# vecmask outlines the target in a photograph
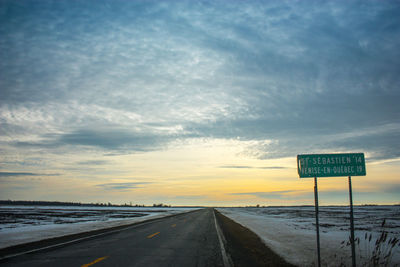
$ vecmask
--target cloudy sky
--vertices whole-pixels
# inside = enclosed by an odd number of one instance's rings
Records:
[[[313,203],[313,179],[298,179],[296,167],[296,154],[315,153],[365,152],[368,176],[353,178],[354,202],[358,204],[371,203],[400,203],[400,1],[157,1],[56,1],[0,0],[0,198],[16,200],[45,200],[150,204],[157,203],[188,205],[288,205]],[[322,178],[319,183],[321,204],[348,204],[347,178]]]

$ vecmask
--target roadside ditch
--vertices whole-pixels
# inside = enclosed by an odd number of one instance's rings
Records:
[[[237,267],[280,266],[291,267],[296,266],[287,262],[281,257],[266,246],[263,242],[257,235],[247,228],[226,217],[216,210],[215,211],[216,218],[226,240],[225,249],[232,261],[233,266]]]

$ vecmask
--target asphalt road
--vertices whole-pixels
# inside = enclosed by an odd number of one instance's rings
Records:
[[[215,224],[213,209],[203,209],[197,211],[170,217],[136,226],[120,231],[103,235],[76,243],[42,251],[26,254],[11,258],[1,262],[0,266],[91,266],[95,267],[108,266],[143,266],[147,267],[156,266],[224,266],[220,243]]]

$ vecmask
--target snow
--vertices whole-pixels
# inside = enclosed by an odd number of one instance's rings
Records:
[[[217,208],[220,212],[253,231],[262,239],[265,244],[289,262],[299,266],[311,266],[316,265],[317,259],[315,220],[314,207],[301,207],[276,207],[254,208]],[[354,212],[356,235],[361,241],[356,247],[357,263],[367,264],[375,247],[375,241],[384,229],[388,234],[388,239],[400,236],[400,206],[355,206]],[[319,218],[320,226],[321,261],[323,266],[339,266],[340,264],[351,265],[351,246],[346,244],[349,239],[349,208],[341,206],[330,206],[328,207],[320,207],[320,214]],[[400,265],[400,247],[397,243],[392,252],[391,265]],[[368,240],[371,233],[372,235],[371,241]],[[382,228],[382,223],[385,219],[385,224]]]
[[[138,207],[88,207],[62,206],[58,207],[50,206],[5,206],[0,206],[0,249],[20,244],[73,234],[135,223],[166,216],[195,210],[197,208],[168,208]]]
[[[197,208],[164,208],[142,207],[70,207],[62,206],[58,207],[50,206],[0,206],[0,248],[56,237],[83,232],[146,221],[147,220],[190,211]],[[316,262],[316,240],[314,207],[292,207],[236,208],[217,208],[220,212],[255,232],[265,243],[269,247],[288,261],[299,266],[313,266]],[[355,206],[355,218],[356,236],[360,238],[360,244],[356,247],[357,261],[361,266],[375,246],[375,241],[383,229],[388,232],[389,238],[400,237],[400,206]],[[323,266],[338,266],[343,263],[349,266],[351,262],[351,247],[341,243],[349,239],[349,208],[341,206],[320,207],[321,258]],[[389,266],[400,265],[400,247],[398,243],[393,251],[393,257]],[[372,241],[366,240],[365,233],[372,234]],[[385,224],[382,229],[381,225],[385,218]]]

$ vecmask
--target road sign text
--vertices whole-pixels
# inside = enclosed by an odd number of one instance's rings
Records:
[[[298,171],[300,178],[315,177],[324,177],[347,176],[366,176],[365,162],[364,153],[345,153],[343,154],[313,154],[297,155]]]

